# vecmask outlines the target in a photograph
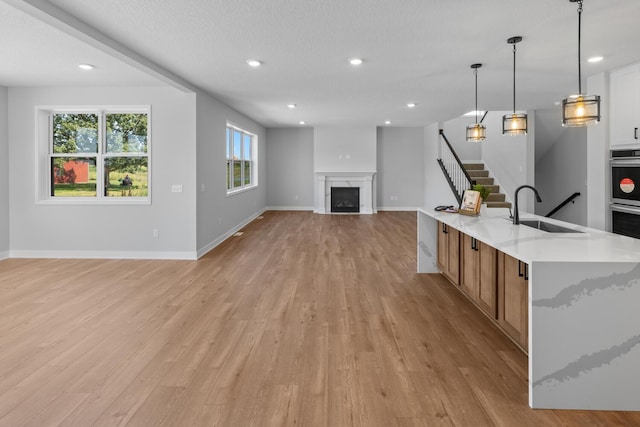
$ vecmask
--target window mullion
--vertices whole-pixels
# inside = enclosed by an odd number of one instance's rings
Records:
[[[240,187],[244,187],[245,183],[244,176],[244,140],[245,132],[241,132],[240,143],[240,153],[241,151],[240,158]]]
[[[98,140],[96,158],[96,195],[99,200],[105,197],[104,175],[104,159],[103,154],[105,150],[105,134],[104,130],[106,121],[105,120],[105,114],[102,110],[98,112]]]
[[[54,153],[54,140],[53,135],[54,131],[53,126],[53,113],[49,113],[48,118],[49,126],[48,124],[48,129],[49,149],[49,153],[52,154]]]

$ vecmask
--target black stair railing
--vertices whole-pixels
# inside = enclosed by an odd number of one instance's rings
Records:
[[[570,196],[562,202],[555,208],[550,211],[545,217],[550,217],[556,213],[565,206],[569,203],[575,203],[574,200],[577,197],[581,195],[581,193],[579,192],[575,192]]]
[[[454,149],[446,137],[443,130],[440,128],[439,133],[445,143],[442,147],[441,156],[437,161],[441,168],[450,187],[454,194],[459,205],[461,205],[464,191],[472,187],[475,183],[468,174]]]

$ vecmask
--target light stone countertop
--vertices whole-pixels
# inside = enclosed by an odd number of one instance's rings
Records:
[[[514,225],[508,219],[508,209],[488,209],[484,208],[479,216],[467,216],[454,213],[437,212],[431,209],[419,209],[420,212],[446,224],[507,254],[528,263],[539,261],[552,262],[640,262],[640,240],[527,213],[520,213],[520,220],[535,219],[581,231],[583,233],[552,233],[535,229],[524,225]]]

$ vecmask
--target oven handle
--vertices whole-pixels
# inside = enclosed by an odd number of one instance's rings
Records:
[[[630,157],[628,158],[622,158],[610,159],[610,165],[613,166],[640,166],[640,158]]]
[[[632,214],[636,215],[640,215],[640,208],[636,208],[623,205],[614,204],[610,204],[612,212],[613,211]]]

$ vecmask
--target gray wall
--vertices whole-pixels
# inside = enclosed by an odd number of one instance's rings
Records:
[[[5,87],[0,87],[0,260],[8,257],[10,245],[9,236],[9,168],[8,131],[8,89]]]
[[[376,128],[372,126],[355,126],[351,127],[344,126],[340,127],[314,127],[314,172],[375,172],[376,164]]]
[[[314,128],[269,128],[266,133],[267,145],[266,165],[267,169],[267,205],[274,209],[294,209],[313,210],[314,200]]]
[[[513,197],[515,190],[522,184],[534,185],[535,179],[535,163],[534,156],[535,118],[533,114],[528,114],[528,135],[509,136],[502,134],[502,116],[508,111],[492,111],[486,117],[484,123],[487,129],[487,139],[481,143],[483,161],[500,187],[500,191],[505,194],[508,201],[514,202]],[[524,190],[519,195],[519,211],[534,213],[534,193],[528,190]]]
[[[536,204],[535,213],[539,215],[545,215],[574,192],[580,192],[581,196],[575,199],[575,204],[569,204],[556,214],[552,218],[587,226],[587,128],[563,128],[557,115],[550,117],[544,114],[536,114],[536,126],[550,127],[556,125],[557,140],[549,144],[540,144],[549,146],[541,157],[536,161],[535,170],[535,183],[544,202]]]
[[[385,210],[392,210],[415,209],[423,206],[425,157],[424,152],[424,127],[379,127],[377,133],[377,199],[378,209]]]
[[[588,219],[586,224],[590,227],[602,230],[611,231],[611,214],[609,205],[611,194],[611,176],[609,162],[610,153],[609,134],[609,91],[609,73],[600,73],[587,78],[588,93],[601,95],[601,122],[596,126],[588,126],[587,131],[587,187],[590,193],[586,195]]]
[[[475,118],[463,117],[458,117],[445,122],[442,127],[447,138],[453,147],[460,159],[464,162],[470,162],[482,160],[482,155],[481,151],[482,147],[482,142],[466,142],[466,127],[475,122]]]
[[[196,214],[196,175],[194,164],[196,153],[195,95],[184,93],[168,87],[81,87],[75,88],[9,88],[9,121],[10,223],[11,256],[20,257],[69,257],[195,258],[196,232],[194,221]],[[152,205],[65,205],[37,204],[36,199],[35,167],[36,161],[35,106],[106,106],[151,105],[151,151]],[[171,193],[171,184],[182,184],[183,193]],[[153,238],[153,228],[159,229],[159,238]]]
[[[267,169],[266,160],[266,133],[263,126],[232,109],[207,94],[199,92],[197,96],[197,160],[191,159],[188,164],[192,170],[194,162],[197,166],[197,220],[191,217],[190,224],[195,233],[197,228],[197,240],[198,256],[203,255],[261,213],[266,206]],[[228,121],[258,136],[258,187],[228,196],[226,192],[226,125]]]

